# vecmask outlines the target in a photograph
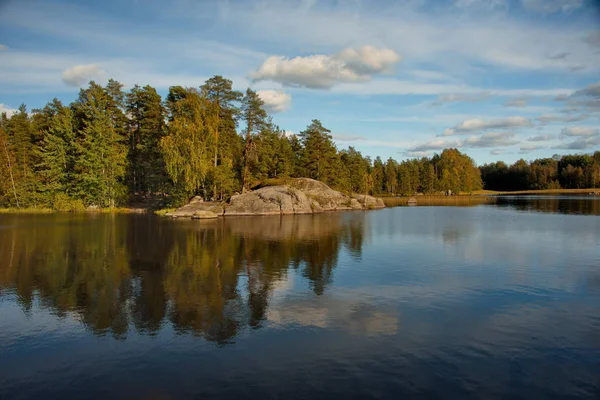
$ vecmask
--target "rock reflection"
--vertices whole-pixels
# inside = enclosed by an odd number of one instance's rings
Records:
[[[342,247],[360,258],[364,232],[364,215],[360,213],[307,216],[263,217],[248,217],[205,222],[164,220],[153,216],[125,215],[59,215],[7,217],[6,222],[13,228],[0,230],[0,294],[14,293],[23,310],[29,310],[37,298],[44,308],[59,316],[74,312],[86,327],[96,334],[109,333],[118,338],[126,337],[128,330],[132,328],[143,334],[155,334],[166,324],[171,324],[178,333],[198,335],[221,344],[231,343],[241,330],[247,327],[260,328],[266,319],[272,292],[296,270],[305,278],[315,295],[322,296],[333,279],[333,273]]]

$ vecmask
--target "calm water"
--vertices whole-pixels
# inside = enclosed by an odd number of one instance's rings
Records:
[[[0,215],[0,399],[72,399],[95,398],[129,399],[224,398],[478,398],[503,399],[600,398],[600,198],[499,198],[498,204],[469,207],[404,207],[374,211],[304,216],[239,218],[205,222],[168,220],[149,215]]]

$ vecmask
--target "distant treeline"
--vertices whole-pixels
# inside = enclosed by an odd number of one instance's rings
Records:
[[[557,156],[550,158],[538,159],[532,162],[528,162],[522,159],[509,166],[502,161],[484,165],[480,168],[483,181],[486,189],[503,191],[547,189],[554,189],[595,188],[600,187],[600,151],[596,151],[593,155],[573,155]]]
[[[178,205],[197,194],[206,199],[220,200],[269,181],[274,182],[290,177],[308,177],[320,180],[343,192],[410,195],[417,192],[432,193],[445,191],[470,192],[483,188],[481,173],[471,158],[454,149],[447,149],[431,158],[397,162],[391,158],[384,162],[378,156],[374,161],[352,148],[340,150],[335,147],[330,131],[315,119],[299,135],[287,135],[273,123],[257,93],[249,88],[243,93],[233,90],[231,81],[215,75],[199,88],[172,87],[164,100],[152,86],[136,86],[126,93],[119,82],[111,80],[103,87],[92,81],[69,106],[56,99],[29,114],[24,104],[9,119],[4,113],[0,120],[0,207],[48,207],[67,210],[91,206],[110,207],[127,204],[142,197],[164,197],[171,205]],[[594,155],[595,173],[576,158],[564,165],[562,160],[554,165],[551,181],[566,185],[598,185],[598,156]],[[487,188],[501,187],[505,174],[509,181],[523,178],[510,167],[504,175],[500,164],[482,167]],[[585,183],[563,176],[563,171],[581,170]],[[519,183],[514,189],[530,188]],[[528,180],[533,163],[527,173]],[[498,172],[490,175],[494,167]]]

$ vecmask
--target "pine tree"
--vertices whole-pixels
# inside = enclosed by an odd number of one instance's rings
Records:
[[[166,133],[166,125],[165,121],[166,111],[162,104],[160,96],[152,86],[139,87],[135,85],[126,97],[126,108],[130,119],[129,124],[129,150],[128,154],[129,164],[128,179],[130,188],[134,194],[141,191],[152,193],[167,190],[168,180],[162,154],[159,146],[160,140]]]
[[[118,113],[115,108],[114,100],[105,89],[91,81],[89,88],[81,90],[78,100],[74,106],[75,112],[81,118],[80,129],[77,133],[77,151],[75,165],[75,193],[87,203],[103,207],[113,207],[120,201],[124,200],[125,190],[123,183],[126,169],[127,153],[127,146],[122,133]]]
[[[213,184],[213,195],[217,198],[222,198],[223,193],[229,194],[231,190],[232,179],[235,175],[233,170],[228,171],[227,168],[235,168],[234,161],[240,158],[241,153],[239,137],[236,132],[237,120],[239,118],[240,110],[237,104],[242,98],[242,92],[232,90],[232,81],[217,75],[207,80],[201,87],[201,92],[203,96],[213,103],[217,117],[217,125],[214,131],[213,148],[213,171],[211,172]],[[230,189],[224,190],[225,186]]]
[[[332,140],[331,131],[322,126],[321,122],[317,120],[312,120],[311,124],[303,131],[299,134],[303,145],[303,149],[301,159],[303,170],[308,177],[325,182],[327,184],[334,185],[339,178],[339,173],[341,165],[336,148]]]
[[[45,204],[51,205],[57,194],[66,195],[71,192],[72,171],[74,164],[74,157],[75,153],[74,142],[75,136],[73,128],[73,114],[71,109],[62,105],[60,101],[55,99],[39,112],[45,116],[40,126],[43,130],[42,138],[36,146],[36,152],[38,160],[36,166],[37,183],[38,189]]]
[[[269,123],[267,114],[263,107],[263,102],[255,91],[248,88],[242,101],[242,117],[246,124],[245,133],[244,131],[245,140],[243,158],[242,181],[242,193],[246,190],[248,184],[249,172],[249,167],[251,162],[256,156],[256,147],[254,143],[254,137]]]

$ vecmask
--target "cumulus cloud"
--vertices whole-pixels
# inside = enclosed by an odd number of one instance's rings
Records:
[[[550,134],[546,134],[544,135],[540,135],[531,137],[527,139],[528,141],[535,142],[546,141],[551,140],[555,138],[555,135]]]
[[[529,11],[536,12],[544,14],[548,14],[560,12],[567,13],[574,11],[582,7],[583,3],[583,0],[521,0],[521,3],[524,8]]]
[[[100,78],[106,76],[106,72],[96,65],[94,64],[86,64],[84,65],[76,65],[63,71],[62,74],[62,79],[65,84],[69,86],[79,86],[87,82],[96,78]]]
[[[569,143],[565,143],[552,147],[555,149],[583,150],[593,148],[600,146],[600,136],[595,136],[591,137],[583,137]]]
[[[466,134],[479,130],[500,129],[524,127],[533,126],[527,118],[518,116],[504,118],[488,120],[476,119],[471,119],[465,120],[452,128],[448,128],[444,131],[443,136]]]
[[[366,140],[367,138],[363,136],[358,135],[346,134],[333,134],[333,139],[337,141],[359,141]]]
[[[527,98],[523,97],[517,97],[507,101],[505,104],[505,107],[525,107],[529,104]]]
[[[4,113],[9,117],[11,116],[19,110],[15,109],[9,107],[2,103],[0,103],[0,115]]]
[[[599,130],[596,128],[584,126],[572,126],[574,127],[568,127],[564,128],[561,132],[560,137],[588,137],[595,136],[599,135]]]
[[[8,50],[8,46],[4,45],[5,44],[0,44],[0,51],[3,51]]]
[[[292,99],[290,95],[282,91],[272,90],[261,90],[257,92],[257,93],[261,100],[263,101],[265,110],[270,113],[277,113],[286,111],[290,108]]]
[[[490,154],[493,155],[498,155],[507,154],[506,151],[499,149],[494,150],[490,151]]]
[[[520,142],[514,139],[516,133],[510,132],[488,132],[483,135],[479,136],[472,136],[463,141],[463,147],[480,148],[486,148],[506,146],[514,145]]]
[[[482,92],[480,93],[475,93],[471,94],[467,93],[453,93],[441,95],[431,104],[436,106],[448,103],[461,102],[481,102],[487,100],[491,96],[491,92]]]
[[[367,81],[371,79],[373,75],[391,72],[392,67],[400,61],[400,56],[394,51],[389,49],[370,46],[364,46],[359,48],[347,48],[337,53],[329,55],[319,54],[302,57],[288,58],[280,56],[269,57],[258,69],[250,74],[250,78],[254,81],[269,80],[281,83],[285,86],[302,87],[317,89],[328,89],[339,83],[351,83]]]

